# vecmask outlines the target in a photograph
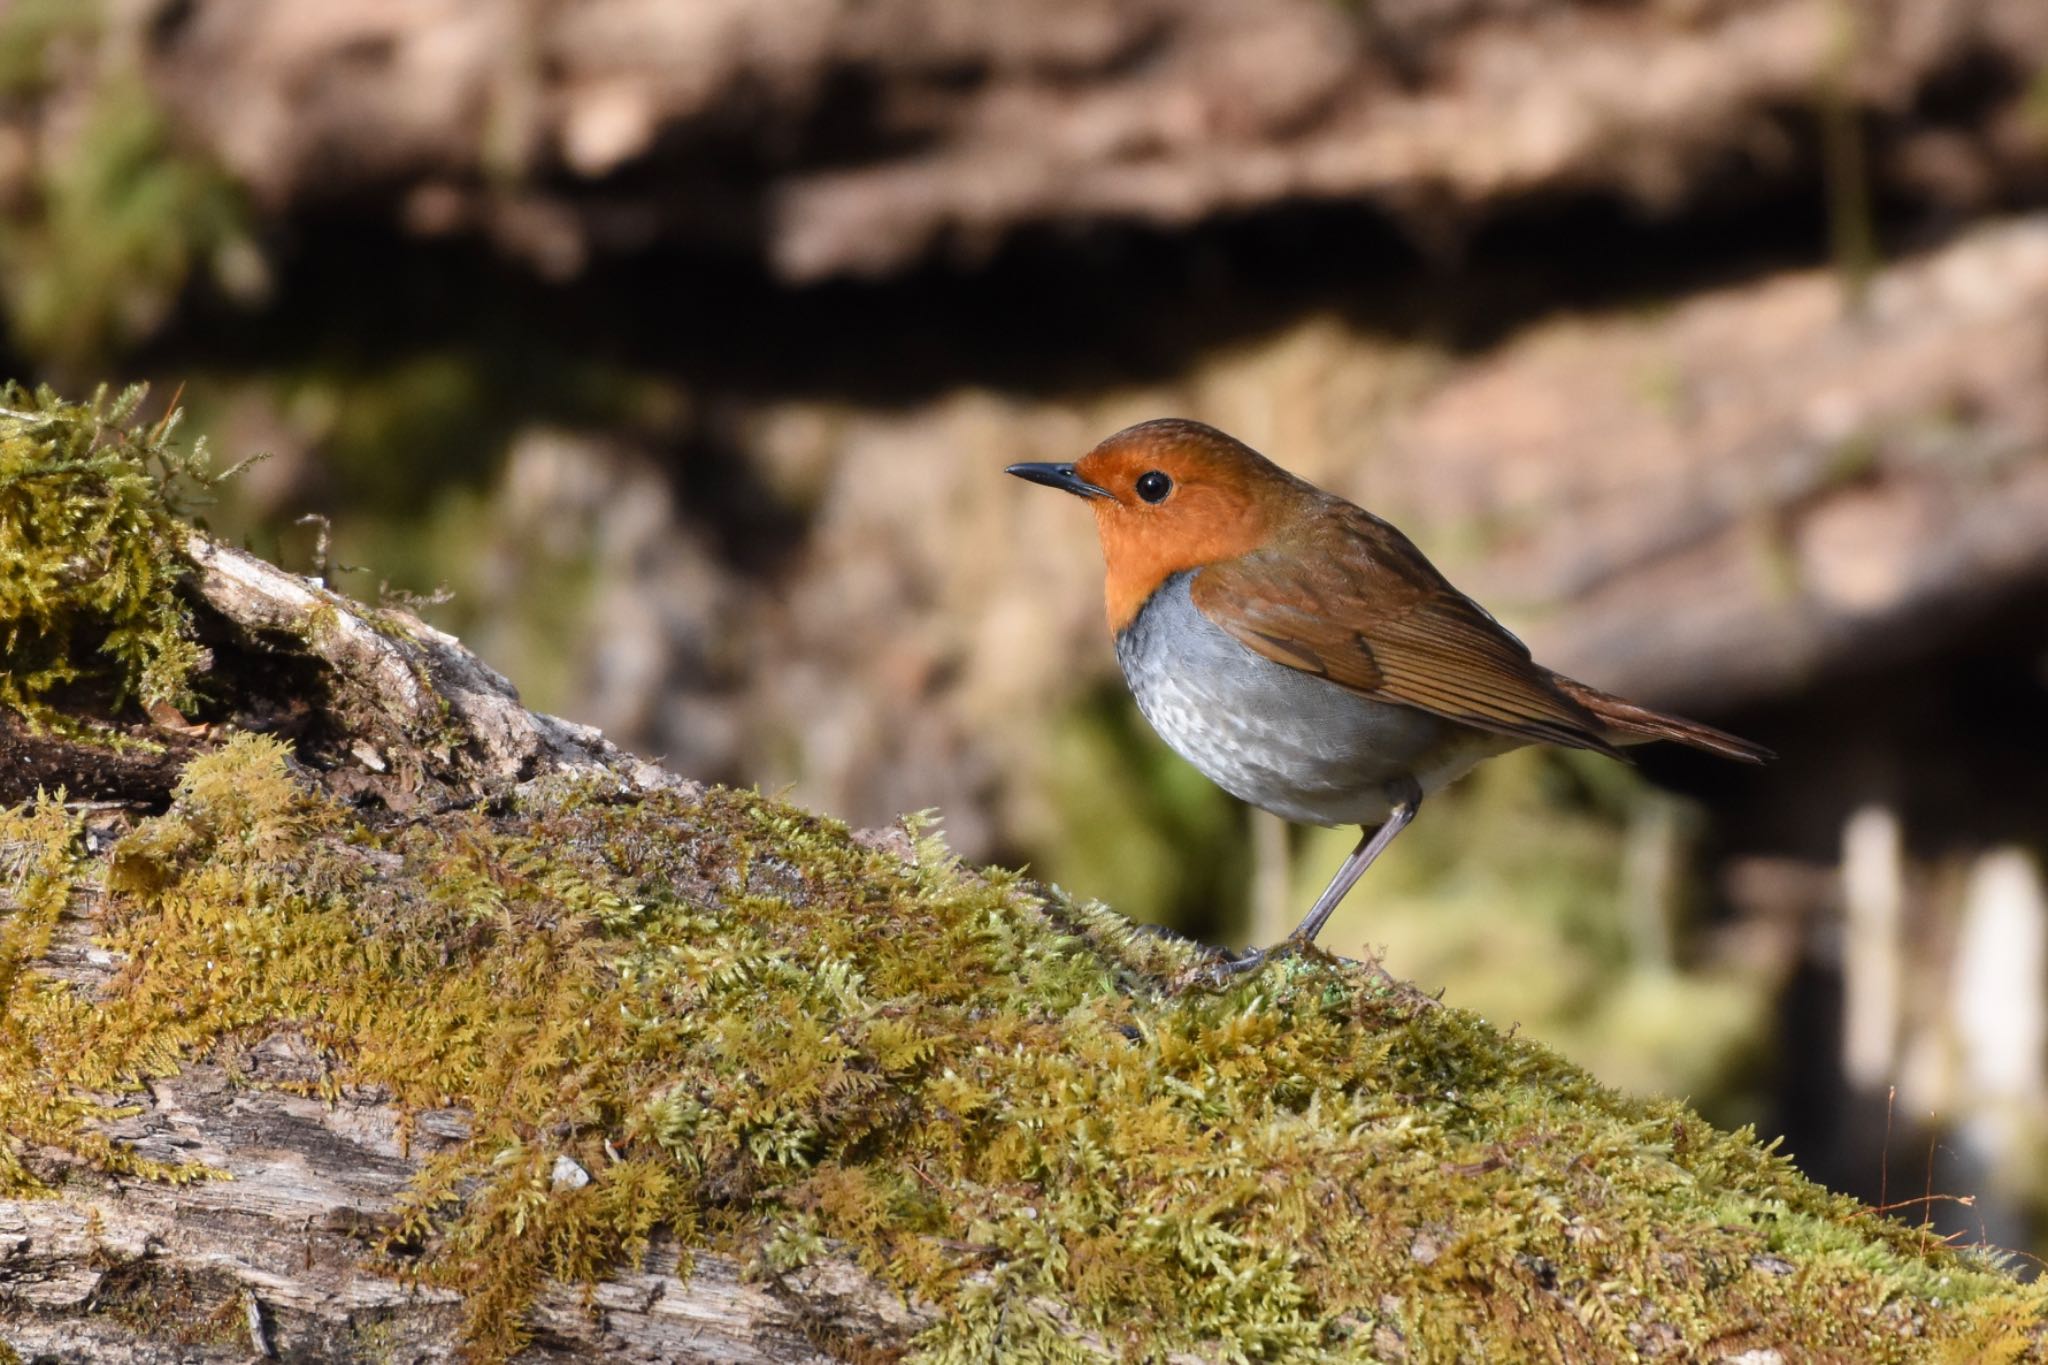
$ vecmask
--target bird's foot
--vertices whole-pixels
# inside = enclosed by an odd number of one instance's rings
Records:
[[[1226,949],[1211,948],[1206,959],[1179,976],[1177,990],[1195,989],[1209,991],[1222,991],[1265,964],[1267,953],[1261,949],[1250,949],[1238,956]]]
[[[1280,959],[1298,955],[1331,964],[1362,968],[1378,980],[1388,996],[1419,1007],[1432,1007],[1441,1002],[1388,970],[1375,952],[1361,960],[1348,959],[1329,952],[1306,937],[1292,935],[1269,948],[1250,948],[1236,954],[1222,948],[1211,949],[1209,959],[1182,978],[1182,986],[1222,991]]]
[[[1188,979],[1190,984],[1221,990],[1257,972],[1276,959],[1299,951],[1305,944],[1290,938],[1270,948],[1248,948],[1235,956],[1225,949],[1213,949],[1209,960],[1193,972]]]
[[[1248,947],[1235,956],[1223,956],[1214,969],[1232,978],[1238,978],[1257,972],[1269,963],[1286,945],[1274,948]]]

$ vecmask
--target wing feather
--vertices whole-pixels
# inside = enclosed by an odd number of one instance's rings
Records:
[[[1375,699],[1409,705],[1476,728],[1619,756],[1594,712],[1556,687],[1551,672],[1534,663],[1526,646],[1453,586],[1396,529],[1347,503],[1328,508],[1312,542],[1329,553],[1308,555],[1265,549],[1204,567],[1190,587],[1196,608],[1242,643],[1272,661],[1316,675]]]

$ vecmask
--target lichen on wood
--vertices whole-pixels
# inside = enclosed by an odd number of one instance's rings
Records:
[[[964,867],[923,823],[868,836],[755,793],[702,788],[650,772],[576,729],[520,712],[493,686],[450,700],[445,679],[492,677],[453,642],[401,628],[321,586],[231,560],[241,596],[205,584],[219,548],[179,525],[184,568],[165,578],[213,653],[193,666],[196,726],[171,788],[125,812],[71,808],[53,791],[0,812],[0,1224],[12,1297],[0,1297],[0,1339],[27,1353],[82,1339],[185,1356],[568,1358],[598,1350],[640,1359],[1196,1360],[1727,1359],[1773,1349],[1789,1360],[2039,1359],[2048,1298],[1996,1264],[1815,1186],[1754,1134],[1717,1132],[1678,1102],[1625,1099],[1547,1049],[1334,958],[1291,959],[1221,992],[1191,984],[1204,952],[1009,872]],[[340,716],[307,725],[285,703],[357,697],[398,658],[443,723],[378,730],[378,769],[352,754]],[[258,636],[279,666],[236,669]],[[293,608],[335,618],[293,633]]]

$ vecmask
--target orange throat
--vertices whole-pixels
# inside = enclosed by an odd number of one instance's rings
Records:
[[[1171,525],[1139,511],[1102,500],[1095,508],[1106,568],[1105,595],[1108,627],[1114,637],[1127,627],[1156,590],[1174,574],[1237,557],[1257,549],[1266,540],[1264,519],[1239,515],[1226,518],[1177,518]]]

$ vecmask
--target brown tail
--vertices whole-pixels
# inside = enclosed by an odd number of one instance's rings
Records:
[[[1561,675],[1553,675],[1556,686],[1609,727],[1611,741],[1621,744],[1668,740],[1741,761],[1761,764],[1776,757],[1772,750],[1698,722],[1645,708]]]

